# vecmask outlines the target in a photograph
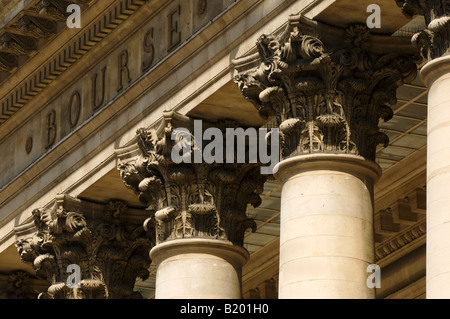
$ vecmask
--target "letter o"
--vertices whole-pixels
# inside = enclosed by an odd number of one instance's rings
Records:
[[[70,98],[68,108],[68,117],[67,117],[70,127],[71,128],[75,127],[78,122],[80,116],[81,110],[81,97],[78,91],[74,91]],[[75,105],[74,101],[76,101]]]

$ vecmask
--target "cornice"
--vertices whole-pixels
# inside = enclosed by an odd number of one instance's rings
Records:
[[[2,195],[4,200],[1,204],[0,213],[4,212],[0,226],[11,225],[14,218],[26,219],[30,203],[39,202],[56,185],[64,185],[64,192],[72,193],[85,180],[69,181],[63,180],[90,161],[96,161],[95,156],[102,152],[112,155],[97,165],[92,171],[114,160],[116,154],[108,152],[111,144],[129,129],[135,132],[134,127],[146,116],[150,115],[168,99],[179,92],[216,63],[222,63],[223,58],[236,46],[246,40],[246,35],[241,30],[248,27],[244,19],[248,14],[245,9],[252,10],[262,4],[256,0],[244,0],[234,4],[225,12],[206,25],[196,34],[143,74],[138,76],[134,82],[122,93],[86,121],[72,134],[57,144],[2,189]],[[98,45],[89,52],[89,60],[82,59],[81,69],[72,70],[77,74],[85,73],[86,68],[92,69],[106,49],[110,52],[119,44],[105,39],[105,47]],[[113,32],[122,32],[120,38],[126,39],[131,32],[130,25],[143,24],[148,18],[149,10],[137,10],[135,18],[124,21],[123,30],[118,29]],[[191,66],[197,66],[189,76],[174,83],[168,82],[179,69],[185,74],[187,69],[191,70]],[[17,116],[3,124],[9,129],[3,129],[2,134],[8,134],[24,119]],[[23,191],[23,180],[27,180],[27,187],[33,188],[30,198],[18,200],[18,194]],[[58,175],[43,187],[35,187],[40,181],[51,175],[50,170],[55,167]],[[219,40],[221,35],[229,35],[232,31],[235,36],[227,46],[216,45],[224,41]],[[41,93],[29,104],[38,108],[48,97]],[[64,87],[69,86],[73,78],[73,73],[65,72],[61,75],[60,80],[64,79]],[[126,117],[127,121],[124,127],[110,135],[109,128],[122,121]],[[273,19],[279,11],[274,3],[274,10],[264,14],[264,21]],[[95,146],[85,142],[94,136],[107,136]],[[201,93],[217,82],[215,78],[207,80],[206,85],[200,88]],[[208,50],[208,63],[194,59],[198,53],[205,57]],[[53,81],[52,86],[53,93],[62,87],[61,81]],[[13,233],[9,232],[0,241],[3,243],[10,239]],[[259,19],[252,28],[252,30],[262,27],[263,23]],[[231,66],[227,65],[221,76],[230,72]],[[144,98],[148,100],[150,95],[150,103],[145,105],[139,102]],[[72,163],[74,156],[81,156],[82,160]],[[282,2],[282,7],[286,9],[290,2]],[[212,51],[214,55],[207,49],[214,46],[219,48]],[[198,92],[185,98],[190,101]],[[20,115],[25,117],[30,116],[21,110]],[[82,150],[82,155],[80,151],[82,145],[89,148]],[[150,1],[149,6],[153,8],[154,3]],[[257,11],[258,16],[264,13]],[[32,112],[36,112],[33,106]]]
[[[120,0],[113,6],[109,8],[100,15],[75,37],[68,42],[49,59],[44,62],[33,72],[26,77],[21,83],[17,85],[0,100],[0,125],[5,122],[19,110],[23,107],[35,96],[78,60],[116,28],[142,5],[147,1],[145,0]],[[8,57],[13,62],[15,54],[11,52],[12,43],[7,47],[2,45],[7,39],[18,40],[23,40],[23,43],[28,43],[26,40],[34,39],[30,36],[31,28],[24,28],[24,17],[29,17],[26,13],[22,13],[8,23],[8,29],[14,29],[16,33],[11,32],[6,34],[3,38],[0,35],[0,70],[5,68],[1,67],[2,58]],[[48,12],[55,12],[55,8],[47,10],[37,5],[43,1],[37,1],[34,5],[35,11],[40,8],[39,13],[46,18],[39,16],[30,16],[28,25],[34,21],[45,21],[51,24],[56,24],[56,17]],[[17,43],[14,47],[18,50],[26,51],[27,50],[38,50],[37,46],[18,46]],[[39,32],[45,34],[45,29],[41,28]],[[77,3],[87,2],[84,0],[80,0]],[[31,4],[29,8],[34,8]],[[49,1],[50,4],[55,1]],[[34,27],[35,33],[38,33]]]
[[[64,0],[22,0],[16,2],[14,6],[3,16],[0,22],[0,82],[9,79],[11,73],[26,64],[29,58],[33,56],[48,45],[48,39],[54,35],[62,33],[65,25],[66,19],[70,14],[65,10],[69,4],[78,4],[83,13],[96,0],[73,0],[69,2]]]
[[[426,223],[427,222],[423,221],[404,231],[401,233],[380,245],[376,247],[375,251],[376,263],[390,263],[395,259],[399,258],[416,247],[421,245],[425,243],[426,231]]]
[[[423,179],[413,179],[413,183],[408,186],[406,184],[402,187],[403,195],[398,194],[398,199],[388,205],[384,202],[383,209],[377,209],[374,219],[375,223],[375,257],[377,264],[383,267],[401,258],[405,255],[419,246],[424,245],[426,238],[426,191],[425,187],[421,187],[417,184]],[[414,190],[408,191],[407,188],[417,185]]]

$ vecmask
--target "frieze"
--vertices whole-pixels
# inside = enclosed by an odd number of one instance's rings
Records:
[[[116,7],[100,18],[79,37],[70,44],[61,50],[52,60],[48,62],[39,70],[31,75],[25,80],[23,85],[19,86],[14,92],[8,95],[0,102],[1,106],[0,115],[0,125],[21,108],[43,89],[46,87],[64,71],[66,70],[82,56],[88,52],[92,47],[103,39],[123,21],[142,5],[147,0],[122,0]],[[24,40],[24,36],[5,34],[0,37],[0,52],[23,54],[27,54],[36,49],[35,41],[31,36]],[[52,26],[48,25],[46,31],[41,23],[39,30],[36,26],[38,20],[34,18],[28,18],[24,21],[22,17],[17,27],[26,32],[42,32],[47,32],[51,31]],[[50,14],[50,12],[56,12],[58,6],[56,1],[41,1],[43,8],[37,10],[43,14],[52,16],[57,13]],[[26,22],[29,19],[34,23],[34,27]]]
[[[114,51],[108,52],[101,61],[81,77],[54,97],[21,127],[7,135],[0,143],[3,149],[8,149],[8,152],[17,154],[16,158],[21,158],[20,163],[15,163],[16,172],[9,171],[8,176],[3,176],[0,185],[4,185],[23,169],[49,151],[61,140],[73,133],[97,112],[106,106],[146,73],[151,72],[152,68],[169,55],[193,34],[228,7],[230,0],[223,0],[220,6],[207,6],[207,2],[203,4],[205,10],[192,10],[190,2],[177,0],[163,5],[156,14]],[[6,121],[44,89],[53,81],[112,31],[124,20],[144,4],[145,0],[122,0],[119,4],[97,20],[73,42],[63,49],[40,70],[32,75],[10,95],[1,102],[0,124]],[[10,54],[0,52],[0,68],[17,63]],[[2,163],[0,167],[12,164]]]

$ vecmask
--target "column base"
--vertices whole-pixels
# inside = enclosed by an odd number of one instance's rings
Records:
[[[150,253],[150,257],[157,266],[155,299],[240,299],[242,295],[241,287],[242,267],[250,257],[248,251],[242,247],[234,245],[230,242],[211,239],[190,238],[167,241],[154,247]]]

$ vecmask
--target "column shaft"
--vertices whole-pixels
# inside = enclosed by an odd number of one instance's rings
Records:
[[[426,290],[427,298],[450,298],[450,242],[449,238],[450,230],[450,215],[449,211],[450,203],[450,140],[450,98],[448,91],[450,84],[450,56],[434,59],[423,67],[421,74],[425,83],[429,88],[428,114],[427,167],[427,233]]]
[[[263,35],[257,40],[258,54],[236,59],[235,64],[240,70],[235,80],[244,96],[254,103],[262,117],[276,116],[280,134],[281,162],[274,168],[274,175],[282,183],[279,294],[280,298],[375,298],[374,289],[367,286],[367,266],[374,262],[373,217],[373,185],[380,175],[380,169],[375,162],[377,144],[389,145],[389,137],[377,127],[381,118],[387,121],[394,116],[390,106],[397,103],[395,91],[401,83],[413,80],[417,74],[417,67],[411,54],[374,53],[370,31],[365,25],[351,25],[344,30],[333,29],[301,16],[290,16],[288,27],[283,35]],[[257,68],[249,67],[249,62],[258,56],[260,63]],[[387,43],[393,39],[385,38]]]
[[[373,227],[373,211],[372,196],[374,180],[378,178],[379,169],[375,164],[355,156],[347,156],[320,154],[316,155],[295,157],[281,162],[275,169],[275,174],[282,184],[281,207],[280,264],[279,297],[283,299],[298,298],[375,298],[375,290],[367,285],[368,272],[367,267],[374,262]]]
[[[250,254],[243,248],[229,243],[205,239],[187,239],[185,240],[174,240],[156,246],[151,252],[150,256],[157,265],[156,288],[156,299],[237,299],[241,298],[241,268],[247,261]]]

